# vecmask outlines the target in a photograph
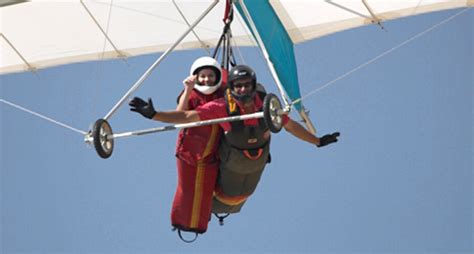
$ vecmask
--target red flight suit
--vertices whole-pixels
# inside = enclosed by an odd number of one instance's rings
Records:
[[[212,200],[219,166],[217,155],[217,149],[222,131],[217,124],[199,127],[183,129],[179,132],[176,148],[178,179],[177,188],[174,199],[171,212],[171,220],[174,227],[181,230],[202,233],[206,232],[211,213]],[[223,96],[223,91],[219,90],[209,95],[202,94],[194,89],[189,96],[188,105],[188,109],[192,110],[208,102]]]

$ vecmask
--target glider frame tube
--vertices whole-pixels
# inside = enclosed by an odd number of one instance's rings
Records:
[[[251,114],[220,118],[188,123],[171,125],[154,128],[144,130],[128,132],[123,133],[113,134],[113,139],[134,136],[136,136],[160,132],[185,128],[189,128],[202,126],[221,123],[223,122],[227,122],[243,120],[257,118],[262,118],[264,114],[263,112],[258,112]]]
[[[186,31],[181,37],[179,37],[177,41],[160,56],[149,68],[135,83],[111,110],[103,119],[108,120],[129,97],[129,96],[141,86],[144,81],[169,53],[171,53],[174,49],[194,28],[194,27],[198,25],[202,19],[207,16],[207,15],[217,4],[220,0],[215,0],[198,18]]]
[[[246,6],[243,1],[244,0],[239,0],[240,4],[249,23],[250,27],[250,28],[254,33],[255,37],[262,52],[266,61],[272,76],[276,83],[278,89],[285,104],[285,107],[290,108],[291,108],[291,104],[288,99],[285,91],[277,74],[274,66],[272,61],[271,60],[267,50],[263,41],[260,36],[259,32]]]
[[[112,153],[114,144],[113,143],[114,139],[125,137],[136,136],[172,130],[202,126],[227,122],[235,121],[258,118],[264,118],[265,123],[269,128],[271,132],[276,133],[280,131],[282,127],[282,121],[281,116],[289,114],[288,108],[282,109],[281,107],[281,103],[276,95],[270,93],[266,95],[264,100],[263,111],[257,112],[250,114],[206,120],[195,122],[171,125],[137,131],[114,134],[106,119],[101,119],[97,120],[92,130],[85,135],[84,141],[89,144],[93,144],[99,156],[105,159],[109,157]]]
[[[107,139],[113,139],[129,137],[133,136],[137,136],[159,132],[161,132],[179,129],[196,127],[227,122],[244,120],[258,118],[264,118],[264,112],[257,112],[250,114],[236,116],[213,119],[195,122],[171,125],[148,129],[128,132],[113,134],[108,136]],[[284,109],[275,109],[276,115],[282,115],[290,113]],[[87,135],[86,134],[85,142],[92,142],[92,137]]]
[[[255,40],[256,39],[260,49],[266,61],[268,67],[280,93],[286,108],[289,112],[293,103],[288,98],[288,94],[286,93],[282,83],[278,75],[274,64],[270,58],[270,55],[261,36],[253,19],[246,5],[243,0],[238,0],[243,12],[243,13],[248,21],[249,27],[253,32]],[[316,134],[316,130],[302,104],[301,105],[302,109],[298,111],[305,124],[311,133]]]
[[[289,113],[288,107],[284,109],[281,107],[281,103],[276,95],[270,93],[265,96],[264,102],[263,111],[257,112],[250,114],[240,115],[206,120],[195,122],[171,125],[148,129],[144,130],[113,134],[107,139],[113,139],[125,137],[136,136],[171,130],[196,127],[226,122],[239,121],[249,119],[260,118],[264,118],[265,122],[271,131],[271,132],[276,133],[280,131],[282,127],[282,123],[281,116]]]
[[[255,113],[249,114],[230,117],[219,118],[195,122],[179,124],[165,126],[135,131],[126,132],[108,135],[105,139],[110,140],[134,136],[138,136],[142,135],[179,129],[196,127],[227,122],[258,118],[264,118],[264,112],[257,112]],[[84,141],[87,143],[93,143],[93,136],[89,133],[85,136]],[[287,114],[287,112],[285,111],[280,109],[277,113],[278,115]],[[99,120],[105,120],[104,118]]]

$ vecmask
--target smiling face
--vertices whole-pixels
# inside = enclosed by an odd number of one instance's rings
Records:
[[[197,77],[198,85],[207,86],[214,86],[216,83],[217,79],[216,72],[211,68],[203,68],[197,73]]]
[[[244,79],[240,79],[233,82],[232,88],[234,93],[238,95],[245,95],[250,94],[253,90],[253,82],[252,78],[242,78]]]
[[[256,92],[256,76],[254,71],[249,67],[245,65],[235,65],[230,71],[228,77],[228,81],[227,85],[230,90],[232,97],[237,100],[241,102],[246,103],[252,102],[255,96]]]

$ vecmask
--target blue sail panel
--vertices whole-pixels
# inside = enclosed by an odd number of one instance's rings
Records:
[[[292,101],[301,97],[299,87],[297,70],[293,46],[293,44],[285,28],[268,1],[245,1],[245,6],[248,11],[260,37],[269,56],[270,60],[273,64],[279,79],[284,89],[289,97]],[[235,4],[239,12],[246,22],[248,27],[250,28],[249,22],[246,17],[239,2],[236,2]],[[300,103],[296,103],[295,106],[298,111],[300,110]],[[252,31],[254,38],[255,36],[255,31]]]

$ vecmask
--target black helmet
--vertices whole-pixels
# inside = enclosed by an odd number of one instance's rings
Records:
[[[256,75],[254,71],[249,67],[245,65],[237,65],[232,68],[229,72],[228,79],[228,88],[230,89],[232,97],[237,100],[243,102],[248,102],[253,99],[256,93]],[[241,95],[234,93],[234,89],[233,88],[234,82],[241,79],[245,79],[246,78],[251,78],[252,86],[252,90],[251,92],[247,94]]]

